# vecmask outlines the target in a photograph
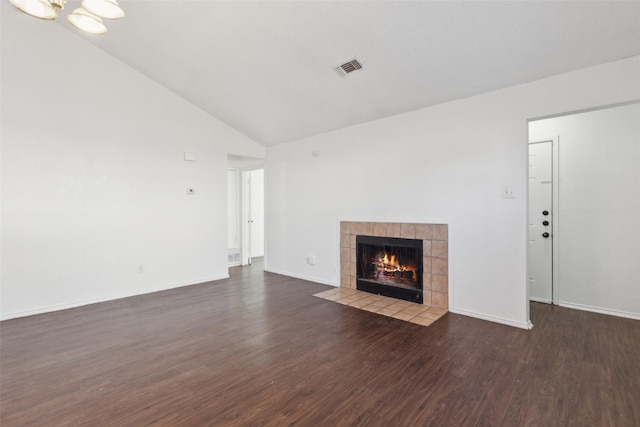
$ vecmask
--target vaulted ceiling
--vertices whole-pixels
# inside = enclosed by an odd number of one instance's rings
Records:
[[[271,145],[333,130],[590,66],[640,54],[640,2],[636,1],[497,1],[192,1],[188,0],[136,1],[121,0],[121,4],[126,13],[125,20],[109,22],[110,33],[105,36],[80,36],[261,144]],[[334,67],[355,58],[365,66],[362,70],[341,78]],[[59,22],[74,31],[67,22]]]

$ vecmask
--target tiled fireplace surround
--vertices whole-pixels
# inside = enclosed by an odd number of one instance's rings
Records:
[[[423,240],[423,304],[447,310],[448,306],[448,224],[398,223],[369,222],[340,221],[340,268],[341,274],[340,287],[345,288],[356,289],[356,236],[359,235]]]

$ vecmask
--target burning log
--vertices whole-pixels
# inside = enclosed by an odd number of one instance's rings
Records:
[[[394,255],[389,258],[385,253],[385,257],[371,262],[375,266],[376,276],[382,275],[383,276],[408,280],[415,280],[415,271],[399,264]]]

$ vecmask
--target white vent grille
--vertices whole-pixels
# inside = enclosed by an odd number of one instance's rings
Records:
[[[228,265],[231,266],[236,266],[241,264],[240,259],[240,250],[238,249],[230,249],[228,255]]]
[[[347,62],[337,67],[336,66],[336,70],[340,76],[345,76],[349,74],[360,70],[364,68],[363,67],[362,65],[357,59],[353,59],[353,60]]]

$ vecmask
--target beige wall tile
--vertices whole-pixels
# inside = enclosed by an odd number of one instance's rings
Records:
[[[431,270],[432,274],[439,275],[448,275],[448,260],[444,258],[432,258],[432,268]]]
[[[432,279],[431,286],[432,290],[438,292],[447,293],[448,291],[448,276],[440,275],[432,275]]]
[[[448,294],[444,293],[434,292],[432,294],[432,306],[439,308],[448,309]]]
[[[343,234],[350,234],[350,223],[346,221],[341,221],[340,224],[340,233]]]
[[[350,243],[349,247],[353,249],[357,248],[356,247],[356,235],[350,235]]]
[[[424,291],[423,289],[423,304],[427,306],[431,306],[432,304],[432,291]]]
[[[362,223],[362,235],[373,236],[374,234],[374,223],[370,222],[364,222],[366,223]]]
[[[431,225],[427,224],[416,224],[416,234],[415,239],[430,240],[431,238]]]
[[[445,241],[434,240],[433,242],[432,240],[432,252],[431,254],[433,257],[448,258],[448,243],[449,242]]]
[[[432,273],[432,258],[428,256],[423,256],[423,273],[427,273],[428,274]]]
[[[430,240],[423,240],[423,256],[431,256],[432,252],[432,241]]]
[[[352,262],[349,262],[349,274],[353,276],[356,276],[356,263]]]
[[[349,269],[350,263],[348,259],[341,259],[340,266],[340,271],[341,275],[349,275]]]
[[[348,286],[352,289],[356,289],[356,277],[354,276],[350,276],[349,280],[350,286]]]
[[[359,235],[363,234],[362,233],[362,223],[360,222],[351,222],[350,229],[350,234]]]
[[[350,248],[346,247],[341,247],[340,250],[340,260],[346,260],[351,261],[351,254],[352,250]]]
[[[448,225],[446,224],[436,224],[432,225],[432,240],[442,240],[447,241],[448,239]]]
[[[387,233],[386,237],[399,238],[400,236],[400,223],[388,223],[387,226]]]
[[[349,248],[349,260],[352,262],[356,262],[356,250],[354,249]]]
[[[423,289],[426,290],[431,290],[432,288],[432,275],[427,273],[423,273]]]
[[[343,247],[350,247],[350,235],[346,234],[341,234],[340,237],[340,246]]]
[[[349,288],[350,286],[350,276],[346,274],[341,274],[341,277],[340,286],[343,287]]]
[[[402,223],[400,229],[400,237],[402,238],[411,239],[415,239],[416,225],[407,223]]]
[[[374,236],[379,237],[386,237],[387,235],[387,224],[385,223],[374,223]]]

